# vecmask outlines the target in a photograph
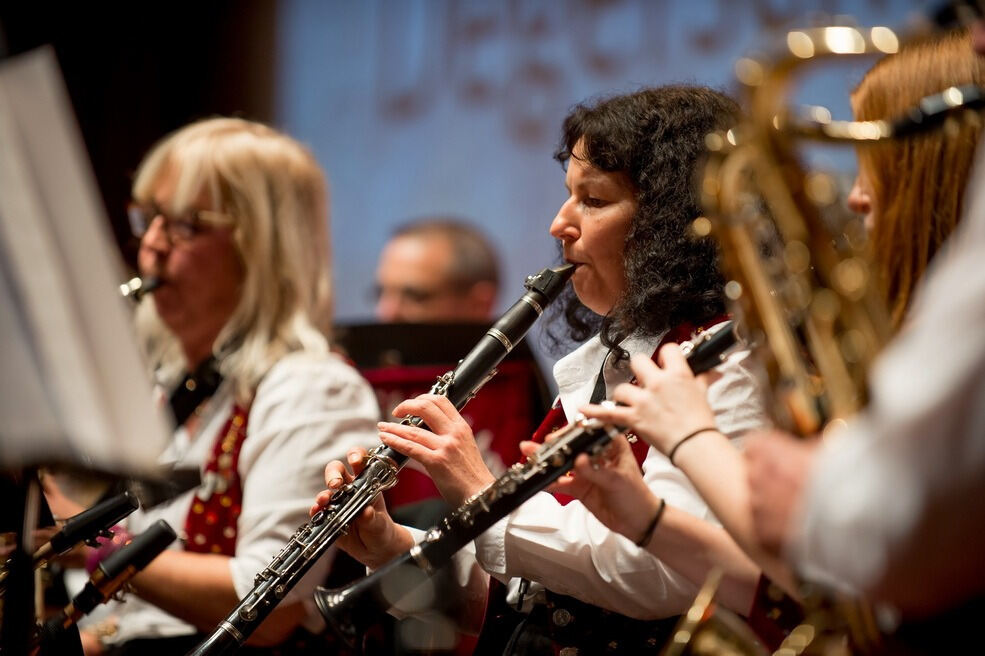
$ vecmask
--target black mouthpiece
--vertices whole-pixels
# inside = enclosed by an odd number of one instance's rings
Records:
[[[892,136],[903,136],[922,133],[940,125],[960,110],[981,110],[985,105],[985,89],[974,84],[955,86],[943,92],[922,98],[917,105],[908,110],[905,114],[891,122]]]
[[[140,291],[141,295],[146,294],[155,290],[162,285],[162,281],[160,278],[153,276],[149,276],[142,279],[142,283]]]
[[[60,554],[70,549],[80,542],[92,540],[133,512],[139,507],[138,501],[134,495],[128,491],[99,503],[85,511],[69,519],[61,530],[50,539],[50,551],[54,554]]]
[[[561,266],[550,268],[546,268],[537,274],[528,276],[524,284],[525,288],[536,291],[542,294],[547,298],[548,302],[554,301],[573,274],[576,267],[574,264],[567,263]]]
[[[155,558],[177,538],[176,533],[164,520],[160,520],[136,537],[127,545],[105,559],[100,563],[99,567],[108,579],[114,579],[131,566],[139,571]]]
[[[139,302],[145,294],[153,291],[162,285],[162,281],[159,277],[149,276],[145,278],[135,277],[120,285],[119,289],[121,294],[124,298],[128,298],[134,302]]]
[[[708,371],[722,363],[728,352],[739,343],[739,339],[734,321],[730,320],[713,331],[707,331],[693,341],[694,347],[687,355],[687,362],[695,375]]]

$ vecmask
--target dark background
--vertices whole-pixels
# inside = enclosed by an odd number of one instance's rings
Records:
[[[205,2],[178,1],[157,3],[24,1],[10,0],[0,3],[0,56],[13,56],[48,43],[54,46],[115,235],[128,264],[133,265],[138,241],[130,236],[125,213],[133,172],[148,148],[165,134],[193,120],[214,115],[234,115],[266,122],[273,120],[277,16],[275,0],[216,0]]]

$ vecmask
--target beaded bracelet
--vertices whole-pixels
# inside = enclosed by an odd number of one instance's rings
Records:
[[[674,456],[680,447],[686,442],[701,433],[708,431],[716,431],[717,427],[712,426],[700,428],[686,435],[677,441],[667,456],[671,464],[674,465]]]
[[[645,531],[643,536],[635,543],[637,547],[645,548],[650,542],[656,527],[665,509],[666,505],[665,499],[661,498],[660,500],[660,504],[654,516]]]

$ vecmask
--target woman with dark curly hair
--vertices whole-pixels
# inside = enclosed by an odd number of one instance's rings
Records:
[[[565,166],[568,195],[549,228],[552,236],[560,241],[565,261],[577,265],[566,315],[574,338],[599,333],[559,361],[553,370],[561,396],[537,433],[540,437],[564,424],[588,400],[606,398],[613,387],[630,379],[628,355],[652,355],[663,339],[686,337],[697,328],[719,322],[724,308],[713,243],[693,237],[689,227],[698,214],[694,178],[707,133],[731,125],[738,111],[734,101],[716,91],[694,86],[665,86],[576,107],[564,122],[562,145],[556,157]],[[640,484],[652,491],[656,504],[640,504],[637,526],[611,526],[592,515],[581,501],[566,504],[546,492],[538,494],[459,553],[460,581],[471,581],[472,608],[482,612],[474,590],[494,587],[479,648],[480,653],[546,653],[544,649],[572,647],[583,653],[655,653],[669,636],[672,619],[684,611],[712,566],[723,566],[728,573],[722,600],[740,612],[748,611],[759,572],[724,532],[680,472],[663,455],[651,450],[645,457]],[[421,416],[431,431],[387,422],[379,425],[382,442],[422,463],[447,501],[456,507],[495,479],[482,462],[470,427],[445,397],[425,395],[398,405],[393,414]],[[763,425],[764,415],[754,381],[743,356],[734,356],[719,368],[720,378],[708,392],[720,429],[733,436]],[[379,499],[338,544],[366,564],[374,568],[410,548],[421,535],[393,523]],[[316,500],[322,505],[350,476],[342,462],[333,462],[325,469],[328,488]],[[348,460],[358,468],[363,453],[354,450]],[[489,587],[487,573],[504,584]]]
[[[576,293],[568,292],[568,302],[563,306],[570,337],[579,343],[598,333],[606,346],[618,348],[619,341],[632,334],[655,336],[685,322],[695,323],[725,313],[721,278],[716,265],[716,253],[713,241],[693,239],[688,226],[700,213],[691,173],[705,149],[704,136],[728,124],[738,111],[732,100],[709,89],[680,86],[645,90],[592,105],[578,105],[563,122],[562,145],[554,156],[566,169],[572,158],[587,160],[597,170],[617,174],[635,190],[637,209],[621,246],[625,288],[611,312],[601,315],[582,304]],[[577,145],[582,144],[583,156],[574,155]],[[695,112],[695,105],[703,106],[704,112]]]

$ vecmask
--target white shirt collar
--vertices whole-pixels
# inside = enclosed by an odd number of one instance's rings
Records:
[[[609,349],[602,344],[600,337],[596,335],[583,344],[579,348],[558,360],[554,365],[553,374],[558,387],[560,400],[566,416],[571,421],[578,413],[578,409],[589,402],[603,360],[609,353]],[[603,373],[606,383],[607,396],[611,395],[612,390],[619,384],[630,380],[632,376],[628,360],[617,361],[614,354],[606,359]],[[633,336],[626,339],[619,345],[631,354],[642,353],[648,356],[652,355],[663,335],[659,335],[654,337],[643,337]]]

